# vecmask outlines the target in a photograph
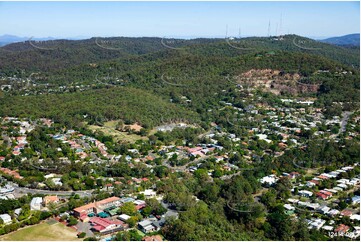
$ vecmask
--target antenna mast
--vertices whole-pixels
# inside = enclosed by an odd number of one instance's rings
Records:
[[[281,37],[282,35],[282,12],[280,18],[280,22],[279,33]]]

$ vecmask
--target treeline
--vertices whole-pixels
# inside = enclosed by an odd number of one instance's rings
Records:
[[[157,124],[180,120],[192,122],[199,121],[203,128],[207,128],[212,118],[211,110],[219,109],[219,100],[232,101],[240,95],[234,91],[237,76],[251,69],[270,69],[279,70],[285,73],[298,73],[312,82],[321,84],[316,94],[319,99],[316,105],[327,108],[334,106],[333,102],[348,102],[348,110],[358,107],[359,99],[359,71],[349,66],[341,64],[330,57],[326,58],[311,51],[293,51],[292,47],[274,51],[261,48],[254,48],[250,51],[240,52],[225,43],[209,43],[205,44],[201,42],[176,50],[168,50],[148,53],[123,57],[115,58],[110,61],[105,59],[94,65],[85,64],[77,65],[71,65],[66,71],[58,69],[35,75],[38,83],[71,86],[74,93],[23,97],[13,96],[9,97],[4,92],[0,98],[0,115],[20,116],[49,117],[59,122],[65,123],[70,127],[78,124],[86,116],[85,120],[92,124],[102,123],[107,120],[116,119],[122,119],[127,123],[138,121],[144,126],[153,127]],[[217,54],[209,54],[219,45],[232,50],[222,55],[222,50]],[[273,41],[271,45],[283,46],[294,39],[289,36],[283,41]],[[81,92],[77,91],[76,85],[90,85],[94,89]],[[331,73],[327,76],[314,74],[319,70],[326,70]],[[250,40],[262,43],[269,46],[268,40]],[[339,48],[317,43],[317,47],[324,46],[328,48]],[[335,74],[346,70],[348,74]],[[125,87],[115,87],[115,85],[125,85]],[[309,95],[305,92],[303,96]]]
[[[141,90],[127,87],[122,88],[118,87],[108,89],[94,90],[68,94],[29,96],[25,97],[19,96],[6,96],[0,99],[0,116],[12,116],[38,118],[43,117],[48,117],[59,123],[65,124],[70,128],[80,124],[84,119],[92,124],[101,124],[107,120],[122,119],[126,123],[131,123],[138,122],[141,126],[153,127],[165,121],[170,120],[185,119],[193,121],[197,121],[197,114],[165,101],[161,98]]]
[[[260,189],[260,184],[252,172],[244,172],[242,175],[234,177],[230,180],[224,181],[215,178],[212,183],[206,173],[202,175],[198,174],[193,177],[184,177],[180,179],[173,174],[170,179],[157,183],[157,190],[165,193],[164,199],[172,207],[179,211],[179,219],[168,219],[161,232],[167,240],[242,240],[311,240],[321,235],[318,234],[314,235],[314,231],[309,231],[303,217],[298,221],[292,219],[289,215],[285,214],[283,206],[278,206],[268,209],[267,199],[255,199],[257,193]],[[289,183],[286,181],[275,188],[276,193],[282,195],[282,193],[288,189]]]
[[[338,61],[347,65],[359,67],[359,54],[357,49],[346,48],[319,42],[306,38],[294,35],[287,35],[281,40],[275,40],[275,38],[257,37],[230,40],[222,39],[196,39],[190,40],[172,39],[150,38],[130,38],[124,37],[102,38],[93,38],[85,40],[55,40],[38,42],[34,41],[27,41],[19,43],[14,43],[0,48],[0,68],[5,71],[14,73],[13,70],[40,71],[51,71],[68,68],[75,65],[94,63],[119,58],[142,55],[149,53],[160,53],[160,55],[167,53],[174,48],[178,51],[184,51],[203,56],[224,56],[231,57],[263,51],[285,51],[314,54]]]

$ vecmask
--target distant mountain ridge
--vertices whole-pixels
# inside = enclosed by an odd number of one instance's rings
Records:
[[[36,40],[10,44],[0,48],[0,68],[2,71],[17,68],[26,70],[41,71],[58,70],[84,64],[95,63],[106,61],[143,56],[143,58],[156,58],[173,54],[186,52],[192,55],[214,57],[236,57],[240,55],[251,54],[255,55],[265,52],[284,51],[316,55],[331,59],[350,66],[359,66],[359,51],[325,43],[294,35],[286,35],[280,39],[276,37],[253,37],[238,39],[194,39],[190,40],[178,39],[167,39],[152,37],[130,38],[130,37],[94,38],[82,40],[54,40],[37,43]]]
[[[13,35],[6,34],[0,36],[0,47],[3,46],[14,43],[23,42],[31,40],[36,41],[46,41],[59,39],[60,38],[50,37],[51,36],[47,37],[21,37]],[[74,40],[86,39],[86,37],[84,37],[78,36],[80,37],[62,38],[60,39]]]
[[[337,37],[333,37],[321,40],[319,41],[326,43],[343,46],[360,46],[360,34],[358,33],[354,33],[356,34],[351,34]]]

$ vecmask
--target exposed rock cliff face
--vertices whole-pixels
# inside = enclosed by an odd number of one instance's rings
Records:
[[[296,73],[295,74],[285,73],[279,70],[265,69],[252,69],[244,73],[243,73],[237,77],[237,82],[244,88],[260,88],[266,91],[271,92],[275,94],[288,93],[295,95],[302,93],[308,93],[317,92],[320,85],[316,84],[309,84],[303,83],[300,75]]]

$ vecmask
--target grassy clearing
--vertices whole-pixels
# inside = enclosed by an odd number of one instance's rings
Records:
[[[132,143],[140,139],[146,140],[147,138],[148,137],[144,137],[134,134],[129,134],[126,132],[122,132],[115,129],[118,122],[118,120],[113,120],[115,121],[109,121],[104,123],[104,126],[92,125],[90,125],[88,126],[90,130],[95,131],[99,130],[103,132],[107,135],[112,136],[116,142],[120,141],[124,141]]]
[[[77,239],[77,233],[74,229],[66,227],[66,226],[58,222],[54,224],[50,225],[46,222],[40,224],[23,228],[9,234],[4,235],[0,237],[1,242],[2,241],[50,241],[65,241],[63,240],[70,241],[81,241],[82,239]]]

